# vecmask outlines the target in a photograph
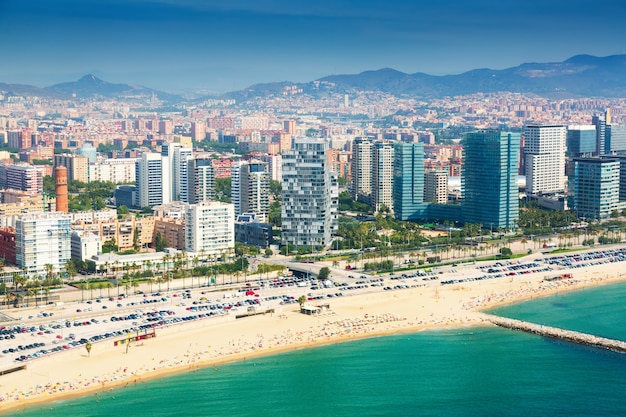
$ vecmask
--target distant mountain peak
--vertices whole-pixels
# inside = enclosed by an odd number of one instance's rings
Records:
[[[79,79],[78,81],[79,83],[92,82],[98,83],[102,83],[105,82],[92,74],[87,74]]]

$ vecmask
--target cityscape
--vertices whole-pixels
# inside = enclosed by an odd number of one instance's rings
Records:
[[[125,98],[59,98],[17,96],[6,90],[1,98],[0,139],[4,149],[0,177],[3,197],[0,254],[7,267],[4,273],[5,287],[10,289],[15,271],[30,279],[80,272],[115,276],[129,266],[151,262],[166,267],[162,259],[172,253],[183,253],[188,260],[226,260],[250,252],[309,254],[335,249],[363,249],[363,242],[349,241],[341,219],[373,220],[378,215],[404,222],[406,230],[437,229],[448,234],[477,225],[477,234],[498,232],[527,237],[534,232],[520,228],[520,213],[528,204],[550,211],[571,213],[579,224],[620,217],[626,203],[626,157],[626,119],[623,99],[552,99],[505,92],[420,101],[365,91],[320,98],[288,88],[280,94],[244,102],[210,99],[173,105],[170,109],[153,93]],[[109,84],[90,75],[73,86],[95,83],[103,90]],[[413,244],[434,252],[436,245],[423,238]],[[380,238],[366,245],[392,245]]]
[[[626,57],[617,42],[624,37],[624,4],[611,0],[599,8],[577,1],[506,3],[448,0],[442,2],[321,0],[313,4],[275,0],[269,2],[194,0],[90,0],[0,2],[4,60],[0,64],[0,415],[46,416],[135,414],[152,416],[195,415],[276,416],[299,411],[318,416],[626,415],[623,398],[626,343],[624,320],[626,238]]]

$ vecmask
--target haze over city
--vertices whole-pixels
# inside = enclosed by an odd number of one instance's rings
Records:
[[[270,1],[135,0],[49,1],[39,0],[21,1],[0,1],[1,46],[5,57],[0,65],[0,81],[44,86],[76,79],[90,72],[108,81],[140,84],[167,91],[198,90],[220,92],[240,89],[256,83],[283,81],[305,82],[331,74],[352,73],[388,67],[409,73],[422,72],[435,75],[454,74],[477,68],[503,69],[527,62],[557,62],[577,54],[608,55],[623,53],[618,41],[626,38],[623,18],[626,14],[626,4],[617,0],[608,0],[596,8],[581,0],[506,2],[449,0],[434,2],[401,0],[390,3],[382,1],[323,0],[314,2]]]

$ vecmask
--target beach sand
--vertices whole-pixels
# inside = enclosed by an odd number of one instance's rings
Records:
[[[231,315],[195,321],[156,330],[157,337],[131,344],[127,353],[126,346],[114,346],[111,340],[93,344],[90,357],[84,348],[72,349],[29,362],[26,370],[0,376],[0,414],[39,403],[87,395],[173,374],[286,351],[370,337],[412,332],[443,327],[455,327],[487,325],[479,311],[499,305],[576,289],[623,280],[621,272],[625,266],[620,263],[612,263],[571,270],[574,279],[546,282],[542,279],[564,271],[555,271],[447,285],[438,285],[391,291],[346,296],[322,301],[330,304],[331,310],[319,316],[308,316],[300,313],[298,304],[284,305],[282,311],[238,319]]]

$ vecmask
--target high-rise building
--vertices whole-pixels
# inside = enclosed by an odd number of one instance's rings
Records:
[[[369,138],[355,138],[352,144],[352,181],[350,191],[353,199],[369,204],[372,193],[372,175],[373,141]]]
[[[197,141],[201,141],[205,140],[206,136],[206,122],[202,121],[195,121],[191,123],[191,136],[193,140]]]
[[[337,229],[337,207],[338,193],[336,176],[329,170],[327,154],[329,144],[322,140],[310,138],[297,138],[294,143],[294,149],[283,154],[282,209],[282,238],[285,245],[290,244],[300,246],[324,246],[331,243],[333,235]]]
[[[606,152],[606,133],[607,117],[610,121],[610,112],[605,112],[603,116],[599,116],[595,115],[592,118],[592,123],[596,128],[596,150],[594,155],[604,155]]]
[[[215,179],[212,160],[207,158],[192,158],[187,161],[187,173],[189,181],[188,188],[187,202],[194,204],[200,203],[204,201],[210,201],[215,199]]]
[[[567,153],[572,157],[589,157],[596,152],[596,127],[593,125],[572,125],[567,127]]]
[[[39,166],[34,166],[27,164],[14,164],[6,166],[6,184],[0,184],[2,186],[12,189],[24,191],[33,194],[41,194],[43,191],[43,169]]]
[[[605,128],[605,138],[606,148],[605,150],[607,154],[618,154],[626,152],[626,126],[622,125],[614,124],[607,124]]]
[[[394,162],[394,148],[392,143],[386,142],[375,142],[373,150],[373,156],[372,189],[371,206],[375,208],[375,211],[380,211],[384,206],[393,213],[393,184]]]
[[[145,153],[137,160],[136,167],[136,185],[135,206],[140,208],[170,203],[169,192],[170,187],[164,185],[170,183],[169,169],[168,164],[164,163],[164,158],[159,153]]]
[[[30,276],[46,274],[46,265],[52,265],[52,269],[56,273],[63,271],[67,262],[71,257],[71,241],[70,218],[66,213],[34,213],[21,216],[16,223],[16,262],[18,267],[24,270]]]
[[[213,201],[207,201],[200,203],[187,205],[185,212],[185,249],[190,252],[199,253],[203,253],[208,256],[216,256],[226,254],[233,251],[235,239],[234,228],[235,217],[234,216],[234,206],[231,204]]]
[[[526,189],[528,194],[537,195],[563,193],[565,189],[565,150],[567,131],[565,125],[526,125],[523,131],[525,142],[524,152],[525,156]]]
[[[89,183],[89,160],[88,156],[68,154],[61,154],[59,155],[54,155],[54,167],[63,166],[67,168],[67,176],[69,181],[79,181],[85,183]]]
[[[179,142],[164,143],[161,148],[161,154],[163,162],[164,171],[169,172],[167,179],[164,183],[163,191],[169,200],[167,201],[181,201],[186,202],[188,194],[188,184],[189,180],[187,172],[187,161],[193,157],[193,150]],[[177,139],[182,140],[183,136]]]
[[[275,155],[263,155],[259,156],[259,159],[267,164],[268,168],[268,172],[271,180],[276,181],[282,181],[282,157],[279,153]]]
[[[446,204],[448,199],[448,174],[444,171],[432,171],[425,174],[424,195],[424,200],[431,203]]]
[[[611,213],[618,208],[620,185],[620,161],[615,158],[599,158],[574,158],[574,173],[570,180],[569,190],[573,198],[572,209],[576,211],[578,216],[591,219],[600,219],[610,217]]]
[[[489,129],[468,133],[464,141],[464,162],[462,180],[462,200],[463,222],[479,224],[493,228],[504,228],[515,229],[519,214],[519,197],[517,181],[517,166],[519,154],[520,133],[508,133],[493,129]]]
[[[394,155],[394,179],[393,184],[394,214],[397,219],[402,220],[416,220],[421,218],[424,207],[424,148],[422,143],[396,143]]]
[[[234,205],[235,217],[246,213],[254,213],[257,220],[263,223],[266,222],[269,214],[269,194],[270,190],[267,166],[263,161],[238,161],[232,165],[231,184],[231,191],[232,201]]]

